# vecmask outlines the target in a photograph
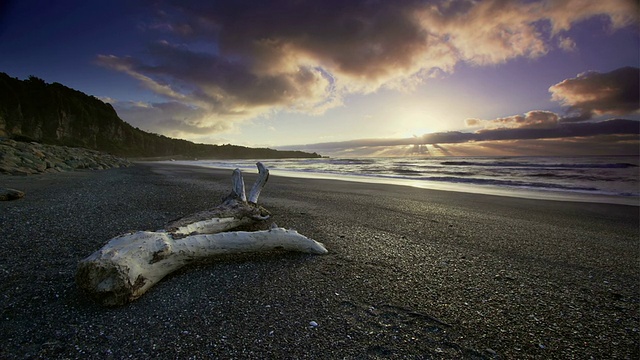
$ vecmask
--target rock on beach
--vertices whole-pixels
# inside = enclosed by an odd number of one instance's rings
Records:
[[[23,175],[69,171],[77,169],[89,169],[98,170],[111,168],[126,167],[132,165],[129,161],[109,154],[89,149],[40,144],[36,142],[21,142],[0,138],[0,174]]]
[[[13,189],[7,188],[0,188],[0,201],[6,201],[19,199],[23,197],[24,197],[25,193],[21,191]]]

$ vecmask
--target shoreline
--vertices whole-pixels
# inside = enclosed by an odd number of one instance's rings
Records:
[[[407,186],[422,189],[463,193],[468,193],[531,199],[558,201],[627,205],[640,207],[640,197],[626,197],[603,194],[594,194],[577,191],[559,191],[551,189],[544,190],[540,189],[510,188],[492,185],[477,185],[469,184],[396,178],[322,173],[275,169],[270,171],[270,175],[304,179],[313,179],[343,181],[359,183],[385,184],[395,186]],[[161,160],[157,163],[184,166],[192,166],[220,170],[233,170],[228,167],[219,167],[207,165],[199,165],[177,161]],[[138,161],[142,163],[152,163],[157,161]],[[243,171],[252,169],[241,168]]]
[[[129,168],[16,177],[0,176],[2,186],[22,188],[27,193],[23,199],[0,203],[0,224],[5,238],[0,259],[0,282],[3,291],[0,356],[7,359],[60,357],[167,358],[203,357],[388,358],[488,359],[511,358],[636,358],[640,353],[639,209],[633,206],[536,200],[421,189],[411,187],[272,176],[261,194],[260,203],[274,214],[271,220],[325,244],[330,254],[319,257],[292,253],[251,254],[219,257],[208,263],[189,266],[168,277],[137,301],[119,308],[102,308],[83,296],[72,283],[77,261],[97,250],[111,238],[131,230],[157,230],[171,220],[217,205],[230,189],[230,171],[157,163],[141,163]],[[245,183],[252,184],[256,171],[245,171]]]

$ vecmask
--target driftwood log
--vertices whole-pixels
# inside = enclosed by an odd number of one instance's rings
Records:
[[[149,231],[141,231],[129,233],[113,238],[101,249],[79,262],[76,274],[76,282],[80,288],[101,304],[108,306],[121,305],[136,299],[167,275],[188,263],[220,254],[267,251],[278,249],[325,255],[327,251],[323,245],[292,230],[272,226],[270,230],[225,232],[236,227],[267,220],[271,214],[257,204],[260,192],[268,180],[269,172],[261,163],[257,163],[259,175],[247,198],[241,172],[237,168],[232,174],[232,190],[223,203],[215,208],[186,217],[171,223],[164,229],[153,232]]]

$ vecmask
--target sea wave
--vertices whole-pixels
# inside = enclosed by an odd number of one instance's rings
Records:
[[[594,187],[574,186],[551,183],[533,182],[509,180],[461,177],[436,177],[426,177],[420,178],[421,180],[460,183],[479,185],[507,186],[514,187],[536,188],[543,189],[557,189],[575,191],[597,191],[600,190]]]
[[[608,176],[585,175],[575,174],[568,174],[546,173],[535,173],[533,174],[529,174],[528,176],[540,178],[560,179],[565,180],[571,180],[596,181],[615,182],[613,181],[629,182],[633,182],[637,180],[633,178],[614,177]]]
[[[365,165],[374,164],[376,160],[372,159],[357,159],[342,158],[338,159],[330,159],[327,161],[331,164],[336,165]]]
[[[397,174],[412,175],[418,175],[422,174],[422,172],[417,170],[401,168],[395,168],[391,170],[392,172]]]
[[[450,166],[467,166],[490,167],[507,167],[530,168],[556,168],[579,169],[581,168],[588,169],[608,168],[613,169],[629,168],[638,167],[638,165],[629,163],[539,163],[517,162],[502,161],[494,162],[482,162],[460,161],[445,161],[440,163],[441,165]]]
[[[639,187],[638,158],[634,156],[614,157],[602,157],[486,157],[446,158],[424,157],[388,158],[286,159],[264,160],[266,166],[273,170],[283,171],[288,174],[314,174],[340,177],[345,176],[357,179],[387,179],[393,181],[409,181],[413,184],[442,184],[461,185],[473,187],[500,188],[510,191],[531,190],[560,193],[599,194],[630,198],[639,196]],[[205,160],[195,162],[195,165],[229,168],[255,169],[255,160]]]

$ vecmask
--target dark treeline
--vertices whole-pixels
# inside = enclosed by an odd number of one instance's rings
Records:
[[[216,145],[200,144],[146,132],[134,127],[120,119],[112,106],[96,98],[58,83],[47,84],[44,80],[31,76],[25,80],[14,79],[4,73],[0,73],[0,136],[23,141],[34,141],[48,144],[81,147],[98,150],[125,157],[178,157],[201,158],[298,158],[319,157],[319,155],[296,151],[281,151],[265,148],[251,148],[233,145]]]

